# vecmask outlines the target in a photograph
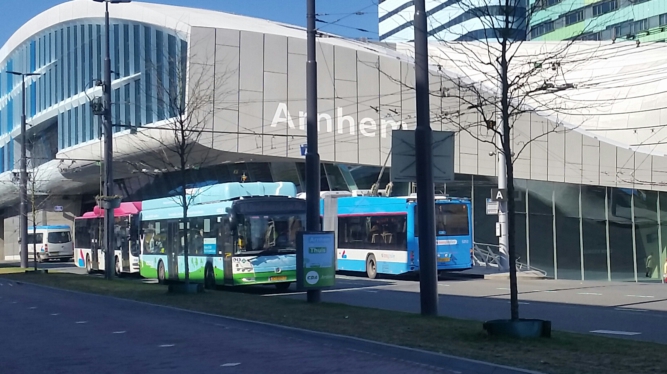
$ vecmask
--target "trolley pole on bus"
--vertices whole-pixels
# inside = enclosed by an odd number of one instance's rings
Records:
[[[437,269],[435,244],[435,202],[432,163],[432,131],[430,125],[429,88],[427,26],[425,0],[415,0],[414,28],[416,95],[416,116],[417,122],[415,136],[417,179],[417,199],[418,211],[420,287],[421,314],[425,316],[438,316],[438,310]]]
[[[307,0],[307,65],[306,69],[307,95],[307,148],[305,157],[306,163],[306,230],[311,232],[320,231],[320,158],[318,152],[318,126],[317,97],[317,74],[316,51],[316,37],[315,0]],[[307,302],[312,303],[318,303],[321,298],[321,290],[307,290]]]

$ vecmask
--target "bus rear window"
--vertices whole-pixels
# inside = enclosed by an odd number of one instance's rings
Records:
[[[47,242],[53,244],[59,244],[68,243],[71,241],[71,237],[69,232],[49,232],[47,238]]]
[[[465,236],[470,234],[468,215],[468,206],[465,204],[436,204],[435,206],[436,236]],[[415,213],[414,220],[415,224],[414,231],[414,236],[418,238],[418,207],[415,205]]]

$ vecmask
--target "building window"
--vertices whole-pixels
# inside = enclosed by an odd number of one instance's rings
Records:
[[[667,13],[666,13],[659,16],[659,24],[660,26],[664,26],[667,25]]]
[[[612,1],[607,1],[593,6],[593,16],[597,16],[608,13],[614,11],[618,8],[618,1],[616,0],[610,0]]]
[[[648,30],[649,26],[648,25],[648,19],[644,19],[642,20],[638,20],[633,23],[632,32],[636,34],[643,31]]]
[[[592,33],[584,35],[582,35],[579,39],[583,41],[598,41],[602,40],[600,32],[595,32],[597,33]]]
[[[566,25],[570,25],[575,24],[584,20],[584,15],[583,10],[579,10],[565,15],[565,21]]]
[[[554,31],[554,22],[552,21],[548,21],[550,22],[545,22],[534,26],[531,31],[531,38],[535,38],[543,35],[550,32]]]

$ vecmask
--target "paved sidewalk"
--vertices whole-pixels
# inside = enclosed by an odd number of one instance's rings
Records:
[[[107,297],[58,290],[0,279],[0,319],[3,323],[4,349],[0,351],[3,372],[28,374],[33,373],[165,373],[206,372],[239,374],[244,373],[381,373],[514,374],[527,372],[489,364],[350,338],[264,324],[249,322]]]

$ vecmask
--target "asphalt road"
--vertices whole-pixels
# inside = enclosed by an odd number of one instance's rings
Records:
[[[0,318],[3,328],[3,348],[0,352],[1,371],[8,373],[99,373],[174,373],[197,372],[232,374],[249,373],[381,373],[516,374],[522,371],[435,354],[323,334],[235,320],[101,296],[57,290],[8,281],[0,278]]]
[[[519,279],[520,318],[551,319],[553,329],[565,331],[596,334],[663,343],[667,344],[667,285],[634,283]],[[474,280],[439,281],[439,313],[444,316],[479,320],[502,319],[509,318],[509,281],[501,279],[480,279]],[[419,282],[412,280],[370,280],[360,277],[341,276],[337,279],[338,289],[324,291],[322,301],[419,313]],[[264,295],[268,297],[286,297],[305,298],[302,293]]]
[[[520,314],[521,318],[536,318],[552,320],[552,328],[558,330],[585,333],[656,342],[667,344],[667,285],[651,283],[519,279]],[[439,311],[441,315],[482,321],[509,317],[509,285],[507,279],[470,279],[439,281]],[[364,277],[338,275],[336,289],[323,292],[322,300],[330,302],[419,313],[419,284],[416,280],[382,279],[370,280]],[[303,293],[294,292],[276,295],[273,288],[260,288],[258,292],[267,297],[286,297],[305,298]],[[52,263],[44,266],[53,266],[55,270],[84,274],[84,269],[75,268],[73,263]]]

